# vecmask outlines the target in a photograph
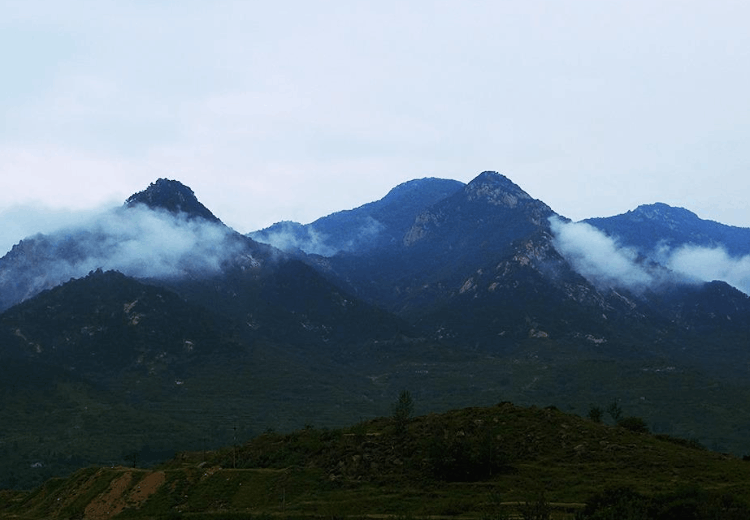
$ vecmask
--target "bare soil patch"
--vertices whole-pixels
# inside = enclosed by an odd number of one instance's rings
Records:
[[[138,508],[164,484],[166,478],[164,471],[150,472],[134,485],[132,485],[134,475],[132,471],[127,471],[112,481],[108,489],[88,504],[85,510],[85,518],[93,520],[107,520],[115,516],[127,508]]]

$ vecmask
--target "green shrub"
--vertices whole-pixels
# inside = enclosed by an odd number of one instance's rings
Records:
[[[629,416],[621,419],[617,421],[617,425],[628,430],[638,433],[648,433],[649,431],[648,427],[645,421],[639,417]]]
[[[694,486],[653,497],[644,496],[630,488],[613,488],[594,495],[587,501],[585,509],[575,516],[577,520],[744,520],[750,517],[750,508],[743,502],[731,495],[706,491]]]
[[[606,409],[607,414],[610,416],[615,423],[619,422],[623,415],[622,409],[616,401],[614,401],[608,405]]]
[[[439,480],[450,482],[474,482],[487,479],[495,475],[507,470],[509,457],[502,447],[497,446],[492,431],[488,431],[472,435],[461,432],[432,437],[427,448],[427,452],[432,465],[433,476]]]
[[[592,406],[588,413],[588,418],[596,423],[601,423],[603,419],[604,412],[601,407],[596,406]]]
[[[575,516],[577,520],[649,520],[649,500],[639,493],[628,487],[620,487],[606,490],[593,496],[587,501],[585,509]]]
[[[414,407],[414,403],[410,393],[408,390],[402,390],[397,401],[392,406],[392,415],[397,433],[405,433],[407,423],[413,412]]]
[[[543,491],[542,490],[534,499],[519,506],[519,510],[523,519],[526,520],[550,520],[551,516],[551,511],[552,509]]]

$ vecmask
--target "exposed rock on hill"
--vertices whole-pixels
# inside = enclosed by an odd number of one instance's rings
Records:
[[[178,181],[160,178],[146,189],[129,197],[125,203],[126,208],[142,204],[152,209],[163,209],[175,214],[183,213],[190,218],[202,218],[211,222],[221,222],[218,218],[199,201],[192,190]]]

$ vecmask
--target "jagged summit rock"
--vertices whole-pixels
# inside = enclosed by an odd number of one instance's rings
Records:
[[[197,199],[192,189],[178,181],[161,178],[149,186],[146,190],[136,193],[127,199],[125,203],[125,207],[132,207],[139,204],[143,204],[153,209],[164,209],[172,213],[184,213],[190,218],[199,217],[212,222],[220,222],[220,220]]]
[[[500,205],[512,208],[516,207],[521,200],[533,200],[531,196],[505,176],[493,171],[484,171],[469,183],[465,188],[466,196],[471,200],[477,199],[486,201],[494,205]]]
[[[484,171],[455,194],[440,201],[417,216],[414,223],[405,235],[403,241],[404,245],[408,247],[431,236],[436,236],[439,240],[451,242],[459,247],[472,247],[490,240],[491,248],[504,247],[512,241],[529,234],[541,228],[548,229],[549,225],[548,220],[554,213],[545,203],[533,198],[527,193],[505,176],[493,171]]]
[[[636,209],[631,212],[634,221],[643,220],[656,220],[677,225],[688,223],[693,223],[702,220],[694,213],[684,208],[671,206],[664,203],[658,202],[656,203],[639,205]]]

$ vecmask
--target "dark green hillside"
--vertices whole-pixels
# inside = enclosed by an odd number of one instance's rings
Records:
[[[205,358],[230,353],[237,348],[222,330],[227,321],[184,301],[171,291],[138,282],[117,272],[99,270],[82,279],[72,281],[22,303],[1,315],[0,326],[7,339],[0,344],[0,354],[4,357],[20,357],[59,366],[94,379],[105,385],[123,373],[132,372],[146,376],[168,371],[178,377],[187,365],[204,362]]]
[[[150,470],[121,467],[84,469],[66,479],[52,480],[31,493],[5,493],[0,495],[0,518],[34,519],[83,518],[303,518],[401,518],[408,517],[509,518],[623,518],[623,511],[638,509],[644,519],[710,518],[735,519],[750,514],[750,463],[728,456],[714,453],[675,438],[633,432],[623,427],[601,424],[550,408],[520,408],[506,402],[489,408],[471,408],[413,418],[401,429],[393,417],[366,421],[344,429],[328,430],[310,427],[288,434],[267,432],[246,443],[217,451],[182,453],[164,466]]]
[[[30,489],[55,476],[67,475],[84,465],[122,463],[135,457],[143,464],[153,464],[171,456],[188,439],[199,439],[203,431],[195,424],[191,424],[149,409],[145,406],[123,400],[122,396],[84,379],[62,368],[30,360],[10,359],[4,358],[0,364],[0,466],[0,487]]]
[[[28,489],[53,476],[67,475],[82,465],[110,462],[120,464],[136,458],[143,464],[163,461],[177,450],[217,446],[230,441],[235,432],[246,437],[272,427],[289,430],[313,420],[318,424],[344,424],[339,403],[360,401],[348,410],[372,416],[371,403],[359,396],[369,391],[364,376],[350,376],[345,386],[335,384],[347,370],[330,359],[347,354],[338,344],[324,350],[305,344],[304,339],[323,335],[318,331],[302,337],[303,325],[292,331],[289,321],[277,320],[278,336],[294,338],[299,345],[263,339],[263,331],[186,301],[169,289],[141,283],[114,271],[99,271],[40,294],[0,315],[0,447],[0,486]],[[348,333],[386,330],[382,321],[370,318],[369,307],[333,294],[329,300],[318,299],[318,307],[306,311],[300,303],[297,321],[304,325],[333,316],[326,323],[341,323],[341,330]],[[293,282],[295,274],[282,271],[275,282],[289,293],[327,289],[301,287]],[[333,325],[324,331],[330,338],[343,333]],[[346,322],[346,315],[360,318]],[[356,342],[345,344],[355,351]],[[295,263],[307,272],[311,268]]]
[[[461,345],[416,338],[364,341],[355,334],[357,326],[365,337],[373,330],[395,335],[373,317],[368,323],[360,302],[336,308],[336,292],[308,311],[305,324],[341,313],[327,333],[337,341],[309,343],[263,339],[262,332],[183,300],[166,288],[146,285],[113,272],[101,272],[47,292],[0,315],[0,352],[3,370],[0,387],[4,401],[0,414],[0,453],[8,454],[0,468],[0,487],[31,488],[51,476],[65,476],[82,465],[110,462],[126,464],[135,456],[142,464],[163,461],[174,450],[211,448],[273,428],[286,432],[310,424],[320,427],[341,427],[355,418],[370,418],[387,413],[392,395],[405,386],[418,398],[418,413],[439,412],[472,404],[484,405],[508,399],[520,404],[545,403],[585,416],[590,406],[618,401],[627,414],[644,417],[654,431],[696,438],[711,448],[740,455],[750,452],[746,435],[750,428],[747,388],[719,374],[708,375],[684,362],[676,363],[661,346],[600,342],[590,329],[576,339],[557,338],[553,328],[541,328],[551,336],[516,340],[496,335],[483,344]],[[694,338],[681,346],[695,364],[716,352],[712,344]],[[286,287],[291,298],[296,286],[281,269],[272,287]],[[278,336],[294,338],[295,331],[279,327]],[[520,316],[516,322],[530,328],[535,327]],[[362,318],[346,322],[344,315]]]

